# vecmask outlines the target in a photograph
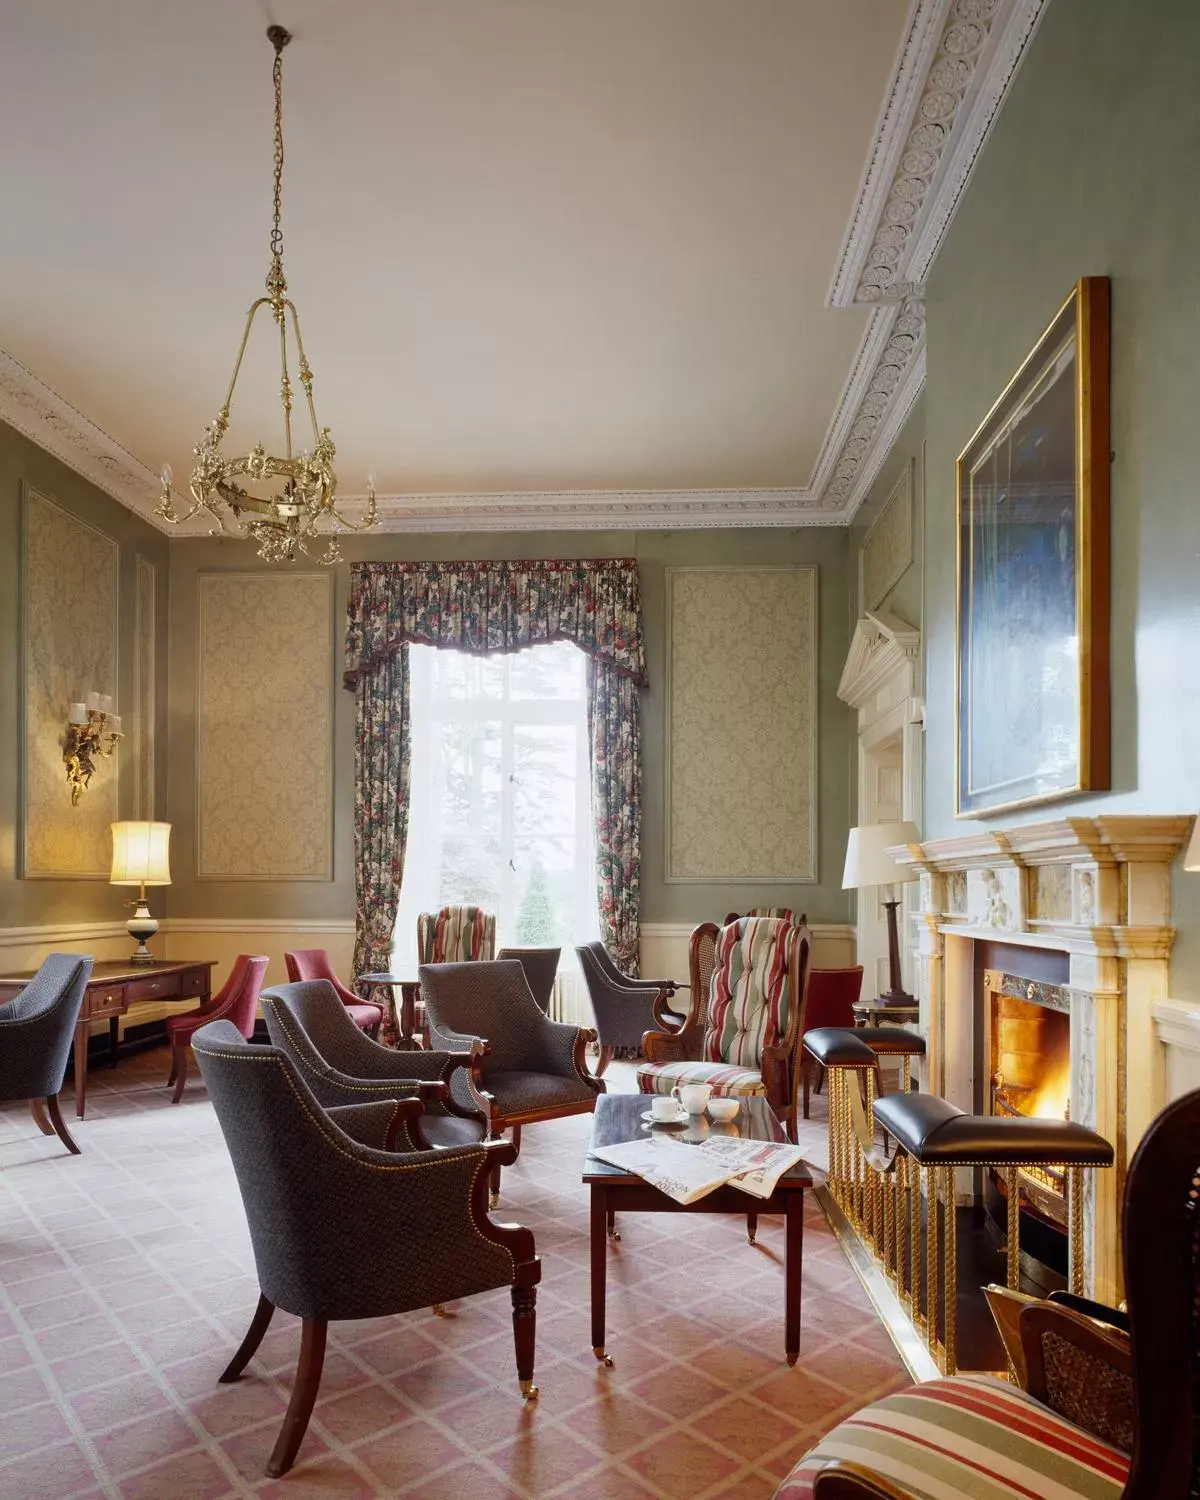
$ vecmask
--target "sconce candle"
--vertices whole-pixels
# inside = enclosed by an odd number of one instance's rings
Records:
[[[113,697],[89,691],[84,701],[70,703],[63,747],[63,758],[73,806],[77,806],[96,769],[95,757],[100,754],[111,757],[121,737],[121,720],[111,712],[113,705]]]

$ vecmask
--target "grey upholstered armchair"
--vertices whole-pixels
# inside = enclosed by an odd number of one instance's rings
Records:
[[[62,1084],[72,1040],[93,963],[92,957],[58,953],[48,955],[33,978],[18,996],[0,1008],[0,1100],[28,1100],[32,1116],[44,1135],[56,1134],[72,1155],[81,1152],[62,1119],[58,1096]]]
[[[432,1046],[446,1050],[474,1050],[470,1072],[458,1071],[451,1077],[451,1090],[463,1107],[476,1107],[487,1119],[489,1137],[511,1127],[514,1147],[519,1151],[523,1124],[591,1111],[606,1085],[587,1071],[583,1053],[596,1034],[593,1030],[550,1020],[532,998],[521,963],[514,960],[422,965],[418,971]],[[498,1199],[500,1172],[498,1164],[493,1175],[492,1204]]]
[[[511,1285],[517,1369],[522,1395],[533,1399],[535,1303],[540,1267],[530,1230],[488,1220],[485,1195],[493,1164],[516,1159],[511,1142],[493,1142],[414,1151],[392,1150],[401,1126],[420,1140],[421,1100],[412,1097],[323,1109],[286,1055],[275,1046],[249,1045],[231,1023],[218,1021],[199,1030],[192,1044],[232,1158],[250,1230],[260,1286],[260,1299],[245,1339],[219,1380],[236,1381],[256,1351],[278,1306],[303,1320],[299,1365],[287,1412],[266,1470],[274,1478],[290,1469],[302,1441],[320,1385],[328,1321],[394,1315]],[[426,1084],[425,1088],[444,1092],[445,1084]]]
[[[326,1108],[357,1102],[421,1095],[421,1084],[449,1084],[455,1069],[471,1067],[471,1051],[449,1052],[389,1049],[372,1040],[355,1022],[331,984],[323,979],[276,986],[264,992],[260,1001],[272,1043],[289,1057],[318,1100]],[[443,1146],[479,1142],[487,1133],[486,1119],[478,1109],[460,1104],[438,1087],[424,1090],[425,1112],[420,1126],[429,1145]]]
[[[673,1012],[669,1003],[679,986],[672,980],[633,980],[621,974],[601,941],[578,946],[576,950],[596,1020],[600,1046],[596,1075],[603,1076],[617,1046],[640,1052],[643,1034],[651,1030],[675,1031],[683,1027],[686,1015]]]

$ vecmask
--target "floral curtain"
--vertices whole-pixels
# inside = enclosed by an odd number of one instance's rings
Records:
[[[387,967],[398,906],[407,832],[410,779],[410,720],[408,643],[420,643],[482,654],[512,652],[531,645],[570,640],[588,655],[588,707],[596,844],[598,901],[603,939],[614,960],[631,976],[638,973],[639,943],[641,756],[638,689],[646,684],[639,578],[635,560],[421,563],[360,563],[352,565],[346,644],[345,686],[356,694],[355,838],[356,860],[355,973]]]

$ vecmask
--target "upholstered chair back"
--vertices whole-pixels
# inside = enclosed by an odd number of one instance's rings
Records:
[[[787,920],[745,917],[720,929],[716,937],[703,1052],[704,1060],[748,1068],[762,1067],[765,1049],[780,1047],[792,1034],[798,1000],[803,993],[808,950],[807,936]]]
[[[562,949],[554,947],[525,948],[502,948],[497,955],[497,961],[515,960],[521,963],[530,990],[540,1009],[548,1014]]]
[[[515,960],[467,962],[419,967],[421,994],[426,1006],[434,1046],[449,1049],[469,1044],[469,1039],[479,1037],[491,1044],[482,1066],[483,1077],[496,1072],[536,1071],[545,1049],[546,1030],[550,1024],[532,996],[521,963]]]
[[[92,957],[58,953],[47,956],[36,974],[17,997],[0,1007],[0,1099],[16,1100],[57,1095],[62,1083],[75,1027],[93,965]]]
[[[257,1008],[269,961],[267,956],[243,955],[236,956],[226,983],[211,1002],[213,1011],[220,1009],[220,1018],[230,1021],[246,1039],[252,1037],[255,1028]]]
[[[358,1003],[362,998],[348,989],[336,976],[328,950],[323,949],[291,950],[285,954],[285,964],[289,981],[294,982],[314,980],[324,980],[333,985],[343,1003]]]
[[[860,999],[863,976],[862,965],[840,968],[810,968],[808,978],[808,993],[804,1019],[804,1030],[827,1027],[852,1028],[855,1024],[853,1006]]]
[[[796,914],[792,909],[779,907],[751,907],[745,914],[731,913],[726,916],[724,926],[740,919],[740,915],[751,917],[769,918],[788,921],[794,926],[802,927],[807,925],[807,918],[806,913]]]
[[[418,954],[420,963],[454,963],[492,960],[495,955],[495,916],[474,905],[451,905],[441,908],[436,914],[422,913],[418,918]]]

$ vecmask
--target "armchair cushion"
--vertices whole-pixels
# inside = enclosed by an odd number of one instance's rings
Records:
[[[776,1493],[776,1500],[813,1500],[815,1479],[824,1466],[835,1460],[850,1462],[886,1481],[908,1500],[1019,1500],[1050,1496],[1086,1500],[1119,1500],[1130,1468],[1128,1456],[1073,1426],[1009,1383],[989,1377],[962,1377],[926,1382],[872,1404],[832,1429],[792,1471]]]
[[[649,1063],[638,1066],[637,1077],[639,1091],[646,1094],[670,1094],[675,1086],[691,1083],[708,1083],[716,1097],[756,1095],[765,1095],[766,1089],[762,1074],[758,1069],[733,1067],[718,1063],[680,1061],[682,1062]]]
[[[595,1088],[585,1083],[576,1075],[566,1076],[556,1073],[515,1071],[491,1072],[486,1075],[486,1087],[493,1096],[502,1115],[514,1115],[539,1112],[591,1101],[596,1097]]]
[[[766,918],[746,918],[722,928],[718,935],[703,1050],[705,1060],[749,1068],[761,1067],[765,1048],[777,1045],[788,1032],[788,989],[786,963],[786,939],[790,929],[784,921]]]

